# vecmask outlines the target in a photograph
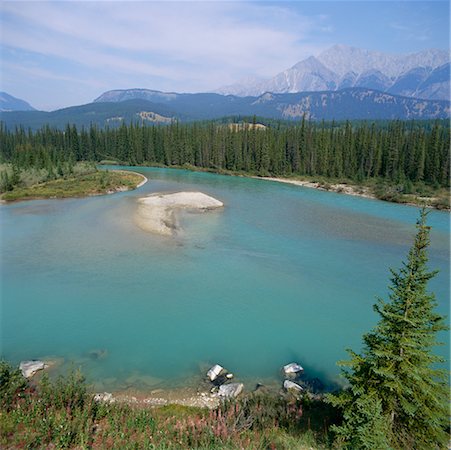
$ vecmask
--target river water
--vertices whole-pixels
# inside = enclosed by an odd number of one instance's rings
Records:
[[[170,169],[132,168],[148,177],[150,181],[136,191],[81,199],[30,201],[0,206],[1,234],[1,356],[12,362],[42,358],[56,361],[57,372],[80,367],[95,389],[114,390],[132,388],[145,390],[186,384],[202,378],[209,365],[219,362],[247,384],[278,380],[281,365],[295,360],[302,364],[309,377],[319,377],[326,385],[340,382],[336,361],[346,357],[345,348],[360,349],[362,337],[378,320],[372,308],[376,296],[387,298],[390,268],[399,268],[413,241],[418,208],[321,191],[276,182]],[[205,213],[182,213],[179,220],[184,230],[175,237],[163,237],[144,232],[133,222],[138,198],[154,192],[194,191],[203,192],[225,202],[225,208]],[[429,284],[439,303],[438,312],[449,314],[449,213],[432,211],[427,219],[432,228],[429,267],[441,271]],[[445,356],[449,354],[449,341],[446,332],[439,337],[447,343],[436,351]]]

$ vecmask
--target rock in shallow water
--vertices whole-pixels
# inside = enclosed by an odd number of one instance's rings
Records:
[[[288,364],[283,367],[284,374],[288,376],[298,375],[304,371],[303,367],[298,364],[293,362],[293,363]]]
[[[283,385],[286,390],[290,392],[299,393],[304,391],[304,389],[299,385],[289,380],[285,380]]]
[[[224,368],[218,364],[216,364],[210,368],[207,373],[207,377],[213,382],[224,370]]]
[[[30,361],[22,361],[19,366],[20,371],[21,369],[22,375],[26,378],[31,378],[37,371],[42,370],[48,367],[43,361],[36,360],[32,360]]]

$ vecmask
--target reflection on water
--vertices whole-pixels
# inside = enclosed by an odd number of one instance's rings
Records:
[[[1,290],[2,300],[1,355],[12,361],[35,358],[55,359],[55,371],[81,366],[97,390],[136,389],[157,389],[168,386],[197,385],[210,364],[219,362],[249,384],[278,382],[282,365],[294,360],[302,364],[310,378],[318,377],[327,382],[336,382],[338,371],[335,362],[346,357],[345,348],[359,349],[362,336],[376,321],[372,308],[376,295],[386,297],[390,267],[399,268],[411,244],[418,209],[264,181],[164,169],[140,169],[150,181],[137,191],[93,198],[28,202],[0,207],[2,253]],[[132,222],[137,198],[153,192],[199,190],[224,202],[226,208],[206,214],[180,213],[179,218],[183,231],[174,238],[157,236],[142,231]],[[447,314],[449,302],[449,214],[433,211],[428,222],[433,226],[430,267],[442,271],[430,284],[440,303],[440,312]],[[447,356],[449,343],[438,351]]]

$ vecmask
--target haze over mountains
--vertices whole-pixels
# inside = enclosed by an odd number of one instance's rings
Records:
[[[392,55],[385,53],[365,50],[342,45],[336,45],[316,56],[312,56],[299,62],[292,67],[266,80],[259,80],[250,78],[232,85],[222,87],[216,90],[217,93],[241,96],[257,96],[266,92],[277,93],[288,93],[337,90],[352,87],[362,87],[374,89],[396,95],[426,99],[449,100],[450,96],[450,54],[442,50],[432,49],[406,55]]]
[[[341,120],[444,119],[450,117],[450,103],[442,100],[423,100],[397,96],[365,88],[350,88],[337,91],[331,91],[275,94],[267,93],[257,97],[243,97],[210,93],[188,94],[167,93],[143,89],[116,90],[104,93],[92,103],[63,109],[51,112],[31,111],[3,112],[0,117],[7,127],[21,125],[35,129],[47,124],[54,127],[63,128],[69,123],[79,126],[89,126],[93,124],[102,127],[115,127],[132,122],[145,123],[169,123],[173,120],[188,121],[218,119],[234,116],[256,116],[275,119],[300,120],[304,117],[313,120]]]
[[[0,92],[0,112],[13,111],[31,111],[36,110],[30,104],[25,101],[12,96],[5,92]]]
[[[90,104],[66,108],[51,112],[36,111],[26,102],[4,93],[0,94],[1,120],[9,127],[21,125],[35,129],[47,124],[62,128],[69,122],[83,127],[93,124],[112,127],[131,122],[154,123],[169,123],[174,119],[184,121],[217,119],[229,116],[257,116],[276,119],[298,120],[303,117],[313,120],[341,120],[444,119],[450,117],[450,72],[449,53],[441,50],[429,50],[407,55],[398,56],[358,49],[341,45],[337,45],[315,57],[311,56],[271,79],[263,81],[249,78],[243,83],[222,88],[216,93],[170,93],[147,89],[126,89],[106,91]]]

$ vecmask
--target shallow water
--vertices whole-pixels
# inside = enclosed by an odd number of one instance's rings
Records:
[[[336,361],[346,357],[345,348],[360,349],[362,335],[378,320],[372,308],[376,296],[386,297],[390,274],[389,267],[398,268],[406,256],[415,232],[416,208],[332,193],[267,181],[169,169],[135,168],[149,178],[149,182],[136,191],[83,199],[32,201],[0,206],[2,263],[1,272],[1,356],[15,363],[23,359],[51,358],[58,361],[60,370],[80,366],[97,389],[151,389],[192,383],[201,378],[210,364],[219,362],[248,384],[261,380],[278,380],[280,365],[296,360],[304,366],[308,375],[330,383],[338,380]],[[145,233],[133,221],[136,199],[149,193],[182,191],[199,190],[224,202],[224,209],[199,214],[185,213],[179,218],[184,231],[174,239]],[[429,285],[437,297],[440,312],[447,315],[449,308],[449,213],[432,211],[428,223],[433,227],[429,266],[441,272]],[[445,356],[449,353],[449,342],[437,350]]]

